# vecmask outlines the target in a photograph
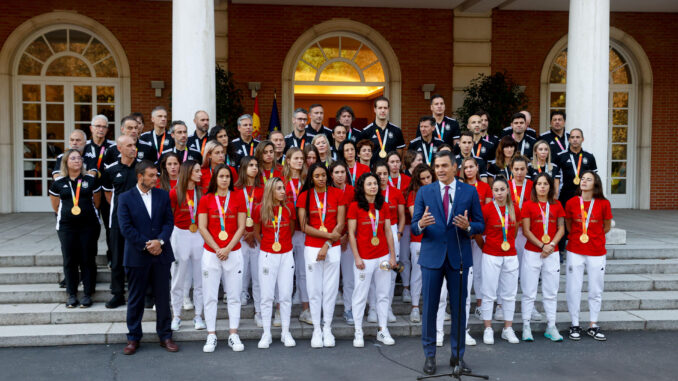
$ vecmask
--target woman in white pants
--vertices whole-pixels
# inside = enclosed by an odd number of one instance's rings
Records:
[[[235,351],[243,351],[244,347],[237,332],[239,325],[241,305],[240,299],[242,283],[242,273],[243,265],[240,238],[244,234],[247,214],[244,198],[240,192],[234,192],[231,180],[233,175],[228,166],[221,164],[215,168],[208,187],[208,193],[200,199],[198,210],[198,219],[199,231],[205,242],[201,265],[202,269],[202,285],[205,307],[205,317],[208,334],[206,342],[203,348],[204,352],[214,352],[217,344],[216,329],[217,308],[219,288],[222,281],[225,287],[228,300],[229,332],[228,345]]]
[[[376,305],[379,326],[376,338],[385,345],[391,345],[396,344],[387,329],[390,286],[392,269],[397,265],[395,253],[395,247],[390,226],[390,209],[379,189],[379,179],[372,173],[367,173],[360,176],[356,184],[355,195],[355,201],[351,204],[347,215],[349,236],[349,241],[354,255],[355,265],[354,272],[355,286],[353,294],[353,306],[355,325],[355,331],[353,343],[353,347],[364,347],[364,343],[362,325],[366,302],[372,280],[376,283]]]
[[[328,187],[329,174],[323,163],[314,163],[309,169],[307,178],[297,203],[299,222],[302,230],[306,235],[305,246],[306,279],[313,325],[314,329],[311,341],[311,348],[334,347],[335,341],[331,328],[338,290],[341,249],[340,240],[345,225],[345,208],[342,191],[333,187]]]
[[[518,206],[513,203],[510,194],[508,182],[502,177],[497,177],[494,181],[492,187],[494,201],[483,206],[483,215],[485,223],[485,242],[483,246],[483,255],[481,268],[483,281],[483,299],[481,307],[485,327],[483,337],[484,344],[494,344],[494,334],[491,326],[494,303],[497,298],[498,289],[503,303],[504,313],[504,326],[501,337],[510,343],[515,344],[519,343],[512,326],[518,283],[519,266],[515,246],[516,233],[520,218]]]
[[[243,268],[243,281],[241,297],[242,303],[246,305],[249,300],[247,291],[251,280],[252,290],[252,297],[254,305],[255,313],[254,319],[257,326],[262,327],[260,308],[260,290],[258,276],[259,243],[255,239],[252,214],[255,206],[260,204],[263,194],[263,186],[257,159],[251,156],[246,156],[241,159],[238,176],[238,180],[235,183],[235,192],[242,194],[246,208],[246,230],[241,239],[242,246]]]
[[[278,299],[280,306],[281,328],[281,342],[287,347],[294,347],[296,344],[289,330],[292,302],[291,302],[294,277],[294,261],[292,249],[292,235],[296,213],[293,203],[287,203],[286,192],[284,182],[279,178],[275,177],[267,181],[262,202],[254,211],[255,234],[260,242],[259,275],[261,294],[261,307],[263,332],[257,348],[266,349],[272,344],[271,322],[276,286],[278,290]]]
[[[580,182],[579,195],[569,200],[566,205],[566,225],[569,232],[567,247],[567,263],[566,292],[568,307],[571,317],[572,325],[569,331],[569,338],[576,341],[581,339],[581,329],[579,325],[580,306],[584,269],[588,275],[588,299],[590,319],[589,328],[585,331],[591,337],[600,341],[605,341],[606,337],[597,323],[602,301],[606,260],[605,235],[611,228],[612,213],[610,203],[604,196],[601,179],[595,172],[586,171],[581,175]]]
[[[533,341],[530,322],[538,289],[539,280],[541,276],[543,304],[547,319],[547,326],[544,336],[553,341],[559,341],[563,340],[556,327],[557,296],[560,279],[560,256],[558,250],[558,243],[564,235],[564,227],[565,213],[561,205],[555,198],[555,190],[554,181],[549,174],[543,172],[536,175],[529,201],[525,202],[521,212],[523,230],[527,239],[520,271],[520,281],[523,296],[521,306],[523,321],[523,330],[522,337],[523,341]]]
[[[198,201],[201,197],[200,185],[201,173],[200,165],[192,160],[187,160],[181,165],[177,185],[169,193],[174,219],[174,229],[171,238],[172,247],[176,258],[175,265],[176,270],[172,278],[171,291],[171,301],[173,317],[171,325],[173,331],[179,330],[181,323],[181,309],[184,302],[184,295],[188,295],[190,290],[190,282],[187,288],[186,278],[192,279],[195,314],[193,321],[196,330],[201,330],[207,328],[201,316],[203,311],[202,279],[201,262],[202,258],[204,241],[198,231],[197,216]]]
[[[403,288],[402,295],[403,302],[411,303],[410,280],[411,269],[410,250],[410,216],[407,212],[407,208],[405,204],[405,219],[402,234],[397,241],[399,241],[397,250],[398,260],[402,265],[403,269],[400,273]],[[404,194],[411,181],[411,177],[401,172],[403,167],[401,157],[395,150],[387,154],[386,161],[389,171],[389,185],[397,189],[402,193],[404,199]]]

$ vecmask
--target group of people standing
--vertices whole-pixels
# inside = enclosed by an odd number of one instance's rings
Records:
[[[107,231],[112,297],[105,306],[112,309],[125,304],[125,279],[129,280],[128,343],[124,353],[135,353],[141,336],[140,322],[144,307],[155,306],[158,316],[158,333],[167,350],[179,350],[171,340],[171,331],[180,330],[182,310],[194,309],[194,328],[208,330],[204,352],[213,352],[217,346],[216,328],[217,306],[222,289],[228,307],[229,333],[227,344],[235,351],[245,350],[238,334],[241,306],[253,300],[256,324],[263,329],[258,348],[267,348],[272,344],[271,325],[282,327],[281,342],[288,347],[296,345],[289,329],[292,304],[302,304],[301,321],[313,325],[312,348],[335,346],[332,324],[337,297],[343,299],[345,321],[355,326],[354,346],[363,347],[363,320],[378,323],[377,340],[388,346],[395,344],[387,325],[396,320],[391,308],[398,275],[403,285],[402,300],[412,305],[410,321],[421,322],[421,311],[435,311],[435,343],[442,347],[447,293],[444,286],[437,307],[422,306],[422,265],[426,253],[421,251],[422,214],[413,219],[418,190],[437,182],[439,161],[449,158],[457,182],[474,187],[481,208],[484,230],[470,234],[473,262],[468,278],[466,316],[470,313],[470,291],[473,287],[477,299],[475,313],[485,322],[484,343],[493,344],[493,303],[498,303],[494,316],[505,322],[501,337],[513,343],[519,342],[511,327],[519,279],[522,290],[523,340],[533,341],[529,321],[540,315],[533,306],[540,277],[548,326],[545,336],[555,341],[563,339],[554,327],[561,252],[567,251],[567,298],[572,321],[569,338],[580,339],[579,310],[584,267],[588,270],[591,325],[585,332],[600,341],[606,338],[596,323],[602,295],[605,258],[604,236],[612,217],[592,155],[582,150],[583,134],[578,128],[565,133],[565,113],[553,112],[550,131],[537,138],[529,125],[529,112],[517,113],[501,139],[487,134],[489,115],[483,111],[469,118],[464,132],[455,120],[445,116],[444,98],[435,94],[431,101],[432,115],[420,118],[416,136],[406,150],[402,131],[388,120],[390,101],[382,96],[374,101],[375,121],[361,130],[352,127],[355,116],[351,107],[344,106],[335,114],[338,125],[331,129],[323,125],[324,109],[319,103],[293,112],[292,133],[271,132],[265,141],[254,139],[251,115],[241,115],[237,121],[238,137],[231,140],[223,126],[209,127],[209,116],[203,110],[195,113],[196,132],[189,138],[184,121],[168,122],[166,109],[158,106],[151,114],[152,130],[142,134],[144,117],[137,113],[121,119],[121,135],[115,143],[105,139],[109,121],[101,114],[92,120],[90,141],[80,129],[71,134],[70,148],[59,158],[50,190],[63,252],[68,307],[91,307],[96,277],[96,255],[100,215]],[[172,220],[171,234],[164,238],[162,227],[139,248],[133,236],[130,215],[120,208],[122,196],[137,187],[141,202],[160,197],[142,186],[150,181],[147,172],[155,172],[155,187],[166,191]],[[164,275],[150,269],[141,276],[131,269],[150,264],[127,259],[133,249],[167,266],[172,278],[162,287]],[[78,282],[83,281],[84,297],[77,299]],[[147,206],[150,216],[155,215],[155,201]],[[464,345],[476,343],[467,331]]]

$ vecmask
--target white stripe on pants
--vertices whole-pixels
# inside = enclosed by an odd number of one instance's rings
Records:
[[[261,251],[259,261],[259,277],[261,293],[261,312],[264,332],[270,334],[271,321],[276,285],[278,290],[278,298],[280,305],[280,312],[283,333],[289,331],[291,308],[291,301],[294,278],[294,272],[295,268],[293,255],[291,251],[281,254],[275,254]]]
[[[420,254],[421,242],[410,242],[411,264],[412,267],[410,282],[412,301],[412,306],[419,306],[422,288],[422,274],[420,265],[418,263]]]
[[[476,299],[482,300],[482,258],[483,254],[482,250],[478,245],[474,239],[471,239],[471,245],[473,265],[472,268],[474,273],[473,276],[473,287]]]
[[[573,326],[579,326],[579,318],[581,298],[581,292],[583,283],[584,267],[588,275],[588,299],[590,318],[590,322],[597,322],[599,313],[601,308],[606,261],[606,256],[590,256],[577,254],[567,251],[566,297]]]
[[[355,260],[350,246],[348,243],[345,250],[341,252],[341,261],[340,263],[342,280],[344,311],[351,311],[352,307],[352,297],[355,283],[354,276]]]
[[[199,232],[192,233],[190,230],[184,230],[175,226],[170,241],[175,257],[175,273],[171,283],[171,301],[173,316],[180,317],[184,296],[188,296],[190,289],[190,282],[187,287],[187,279],[193,279],[193,293],[195,309],[195,316],[202,316],[203,308],[203,300],[201,274],[201,264],[204,242]]]
[[[443,287],[442,285],[440,300],[436,318],[436,330],[440,333],[444,333],[444,320],[446,308],[448,297],[447,284],[447,280],[443,278]],[[471,285],[473,284],[474,270],[475,265],[469,268],[467,284],[467,291],[465,311],[466,315],[466,328],[468,325],[468,320],[470,311],[471,297]],[[458,318],[455,316],[451,316],[452,319]]]
[[[368,299],[369,307],[370,309],[374,309],[376,305],[376,299],[375,282],[373,281],[370,287]],[[389,301],[388,305],[390,311],[392,304],[394,295],[395,281],[398,274],[394,271],[390,271],[391,277],[391,283],[389,297]],[[397,225],[391,225],[391,228],[394,241],[394,248],[396,252],[396,261],[399,261],[400,246],[397,237]]]
[[[410,252],[411,228],[409,224],[405,224],[404,227],[403,235],[399,242],[400,250],[400,260],[403,266],[403,270],[400,274],[402,282],[403,287],[409,287],[412,268],[411,257]]]
[[[361,270],[354,266],[354,270],[355,286],[352,299],[352,308],[355,324],[355,330],[362,329],[363,320],[367,298],[372,285],[375,284],[376,301],[376,305],[370,305],[370,308],[376,307],[379,327],[386,328],[388,320],[389,296],[391,276],[392,271],[388,270],[381,270],[379,266],[382,261],[388,261],[389,256],[388,254],[379,258],[371,259],[362,259],[366,269]]]
[[[482,266],[483,297],[481,308],[483,320],[492,320],[492,313],[494,302],[497,298],[497,290],[499,289],[501,293],[502,305],[505,321],[513,321],[518,283],[519,266],[517,256],[495,256],[483,253]]]
[[[554,252],[546,258],[541,258],[541,253],[525,250],[523,254],[520,275],[520,282],[523,298],[522,296],[521,310],[524,323],[529,324],[534,307],[534,302],[536,298],[540,276],[541,274],[543,305],[549,326],[554,326],[556,322],[557,300],[557,296],[560,278],[560,258],[558,250]]]
[[[304,256],[305,248],[305,234],[300,231],[295,231],[292,239],[295,264],[296,288],[302,302],[306,303],[309,301],[306,283],[305,260]]]
[[[242,290],[247,291],[251,280],[252,288],[252,296],[256,313],[260,313],[260,288],[258,276],[259,243],[255,244],[255,247],[251,247],[246,243],[244,239],[241,239],[241,248],[243,259],[243,274],[242,281],[243,279]]]
[[[237,329],[239,326],[241,306],[240,298],[242,289],[242,254],[241,250],[231,251],[227,260],[223,261],[218,258],[215,254],[204,249],[202,259],[202,286],[205,302],[205,320],[208,332],[212,332],[216,331],[216,327],[217,307],[220,282],[223,280],[224,287],[226,291],[228,305],[229,329]]]
[[[309,247],[307,246],[304,253],[306,265],[306,281],[309,299],[310,309],[313,324],[315,329],[321,328],[321,315],[325,327],[330,328],[332,322],[338,290],[339,281],[341,249],[340,246],[334,246],[329,249],[324,261],[317,261],[317,255],[321,248]]]

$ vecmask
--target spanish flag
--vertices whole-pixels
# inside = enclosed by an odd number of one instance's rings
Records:
[[[256,140],[259,138],[261,122],[260,121],[259,111],[258,94],[255,98],[255,102],[253,116],[253,136]]]

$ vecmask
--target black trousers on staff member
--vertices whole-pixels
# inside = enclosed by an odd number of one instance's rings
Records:
[[[113,226],[110,230],[111,258],[111,281],[110,285],[111,293],[115,296],[124,297],[125,289],[125,270],[123,266],[124,250],[125,240],[119,228]]]
[[[60,240],[63,259],[64,275],[68,295],[76,295],[80,280],[82,280],[84,291],[84,295],[92,296],[95,290],[97,271],[96,259],[97,253],[97,245],[100,232],[100,225],[96,225],[89,227],[83,227],[75,229],[70,229],[62,227],[57,232]]]
[[[107,247],[106,255],[108,263],[112,262],[112,252],[110,238],[110,229],[108,223],[110,219],[110,204],[107,202],[105,197],[101,197],[100,207],[99,208],[99,212],[101,216],[105,230],[106,236],[105,235]]]
[[[141,324],[143,316],[146,293],[149,287],[152,289],[155,296],[156,312],[156,330],[161,342],[172,338],[171,323],[172,315],[170,309],[170,283],[168,279],[170,264],[164,264],[154,260],[150,266],[138,267],[126,267],[125,270],[129,280],[129,295],[127,311],[128,340],[139,341],[142,337],[142,331]]]

